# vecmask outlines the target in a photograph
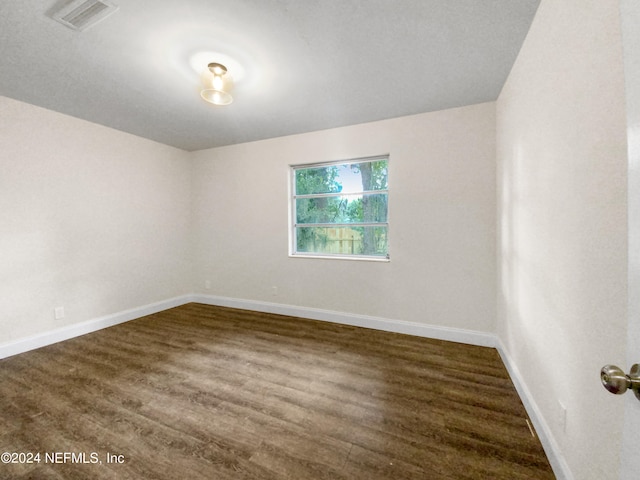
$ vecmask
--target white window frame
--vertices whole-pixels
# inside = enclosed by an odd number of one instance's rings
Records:
[[[368,191],[387,195],[387,221],[375,223],[338,223],[296,224],[296,200],[303,198],[315,198],[335,196],[335,193],[323,194],[310,194],[296,195],[296,170],[319,168],[329,166],[337,166],[379,161],[383,160],[387,161],[387,168],[389,168],[390,154],[384,154],[375,156],[305,164],[295,164],[289,166],[290,187],[289,204],[289,256],[295,258],[310,258],[333,259],[390,262],[389,219],[389,211],[388,207],[389,197],[389,187],[387,178],[387,189]],[[372,255],[327,253],[297,252],[297,230],[299,226],[311,227],[353,226],[358,227],[372,226],[377,227],[387,227],[387,255]],[[350,193],[350,195],[365,194],[361,192]]]

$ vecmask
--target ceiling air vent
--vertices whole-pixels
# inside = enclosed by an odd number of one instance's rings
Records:
[[[109,16],[117,10],[118,6],[107,0],[73,0],[57,12],[53,14],[53,19],[74,30],[83,31]]]

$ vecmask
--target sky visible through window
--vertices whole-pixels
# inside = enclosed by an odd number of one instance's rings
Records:
[[[341,165],[338,169],[338,174],[335,180],[342,185],[341,193],[345,194],[361,192],[363,188],[360,170],[351,166],[353,165]]]

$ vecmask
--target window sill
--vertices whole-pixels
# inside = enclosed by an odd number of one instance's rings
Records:
[[[337,255],[307,254],[289,254],[290,259],[291,258],[318,259],[331,260],[363,261],[385,263],[389,263],[391,259],[384,257],[362,256],[341,256]]]

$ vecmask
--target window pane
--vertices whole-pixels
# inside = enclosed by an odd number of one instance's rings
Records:
[[[340,164],[328,166],[311,168],[300,168],[295,170],[296,195],[339,193],[345,194],[376,190],[388,190],[388,175],[387,160],[382,160],[347,164]]]
[[[335,226],[337,227],[296,227],[297,251],[299,253],[332,254],[386,256],[387,252],[387,226],[363,227]]]
[[[335,179],[338,175],[338,166],[327,166],[323,167],[302,169],[296,169],[295,173],[296,195],[318,194],[331,193],[336,193],[341,191],[341,184]]]
[[[315,223],[387,223],[387,193],[381,194],[348,195],[314,198],[308,198],[296,199],[296,224]]]
[[[354,164],[350,166],[352,170],[356,170],[358,173],[362,187],[362,191],[381,190],[388,190],[388,162],[386,159],[377,161]]]

